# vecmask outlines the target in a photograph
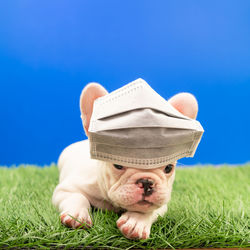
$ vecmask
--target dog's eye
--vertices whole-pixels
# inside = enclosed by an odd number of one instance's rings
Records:
[[[170,173],[172,170],[174,166],[172,165],[174,164],[169,164],[165,167],[164,172],[166,173]]]
[[[123,166],[117,164],[113,164],[116,169],[121,170],[123,169]]]

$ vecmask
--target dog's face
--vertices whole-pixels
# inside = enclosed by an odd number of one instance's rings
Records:
[[[103,179],[105,183],[103,183],[105,187],[108,197],[112,203],[115,207],[119,207],[125,209],[129,211],[146,212],[152,211],[161,206],[165,204],[170,200],[171,196],[172,186],[174,181],[175,173],[175,164],[169,164],[165,166],[154,169],[146,170],[133,168],[109,163],[105,163],[102,169],[102,173],[105,177]]]

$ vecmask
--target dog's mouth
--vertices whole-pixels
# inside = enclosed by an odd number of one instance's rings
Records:
[[[139,205],[142,206],[149,206],[153,205],[153,203],[146,200],[142,200],[136,203]]]
[[[125,208],[127,211],[131,211],[142,212],[150,211],[156,207],[156,206],[157,205],[152,202],[148,201],[144,199],[140,200],[130,205]]]

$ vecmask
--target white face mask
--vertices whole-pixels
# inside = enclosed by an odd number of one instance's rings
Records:
[[[155,168],[166,165],[184,157],[193,157],[204,131],[199,122],[183,115],[174,108],[163,98],[158,94],[142,79],[138,79],[109,94],[95,100],[89,130],[90,148],[91,158],[111,162],[116,164],[138,168],[147,169]]]

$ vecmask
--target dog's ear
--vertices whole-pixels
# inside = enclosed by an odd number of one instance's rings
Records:
[[[88,136],[88,130],[90,122],[90,119],[92,114],[94,101],[98,98],[108,94],[107,90],[104,87],[97,83],[89,83],[82,91],[80,98],[80,104],[81,116],[83,124],[84,129],[87,136]]]
[[[180,93],[176,95],[169,99],[169,103],[176,109],[181,113],[186,116],[192,119],[196,119],[198,111],[198,104],[196,99],[192,94],[188,93]]]

